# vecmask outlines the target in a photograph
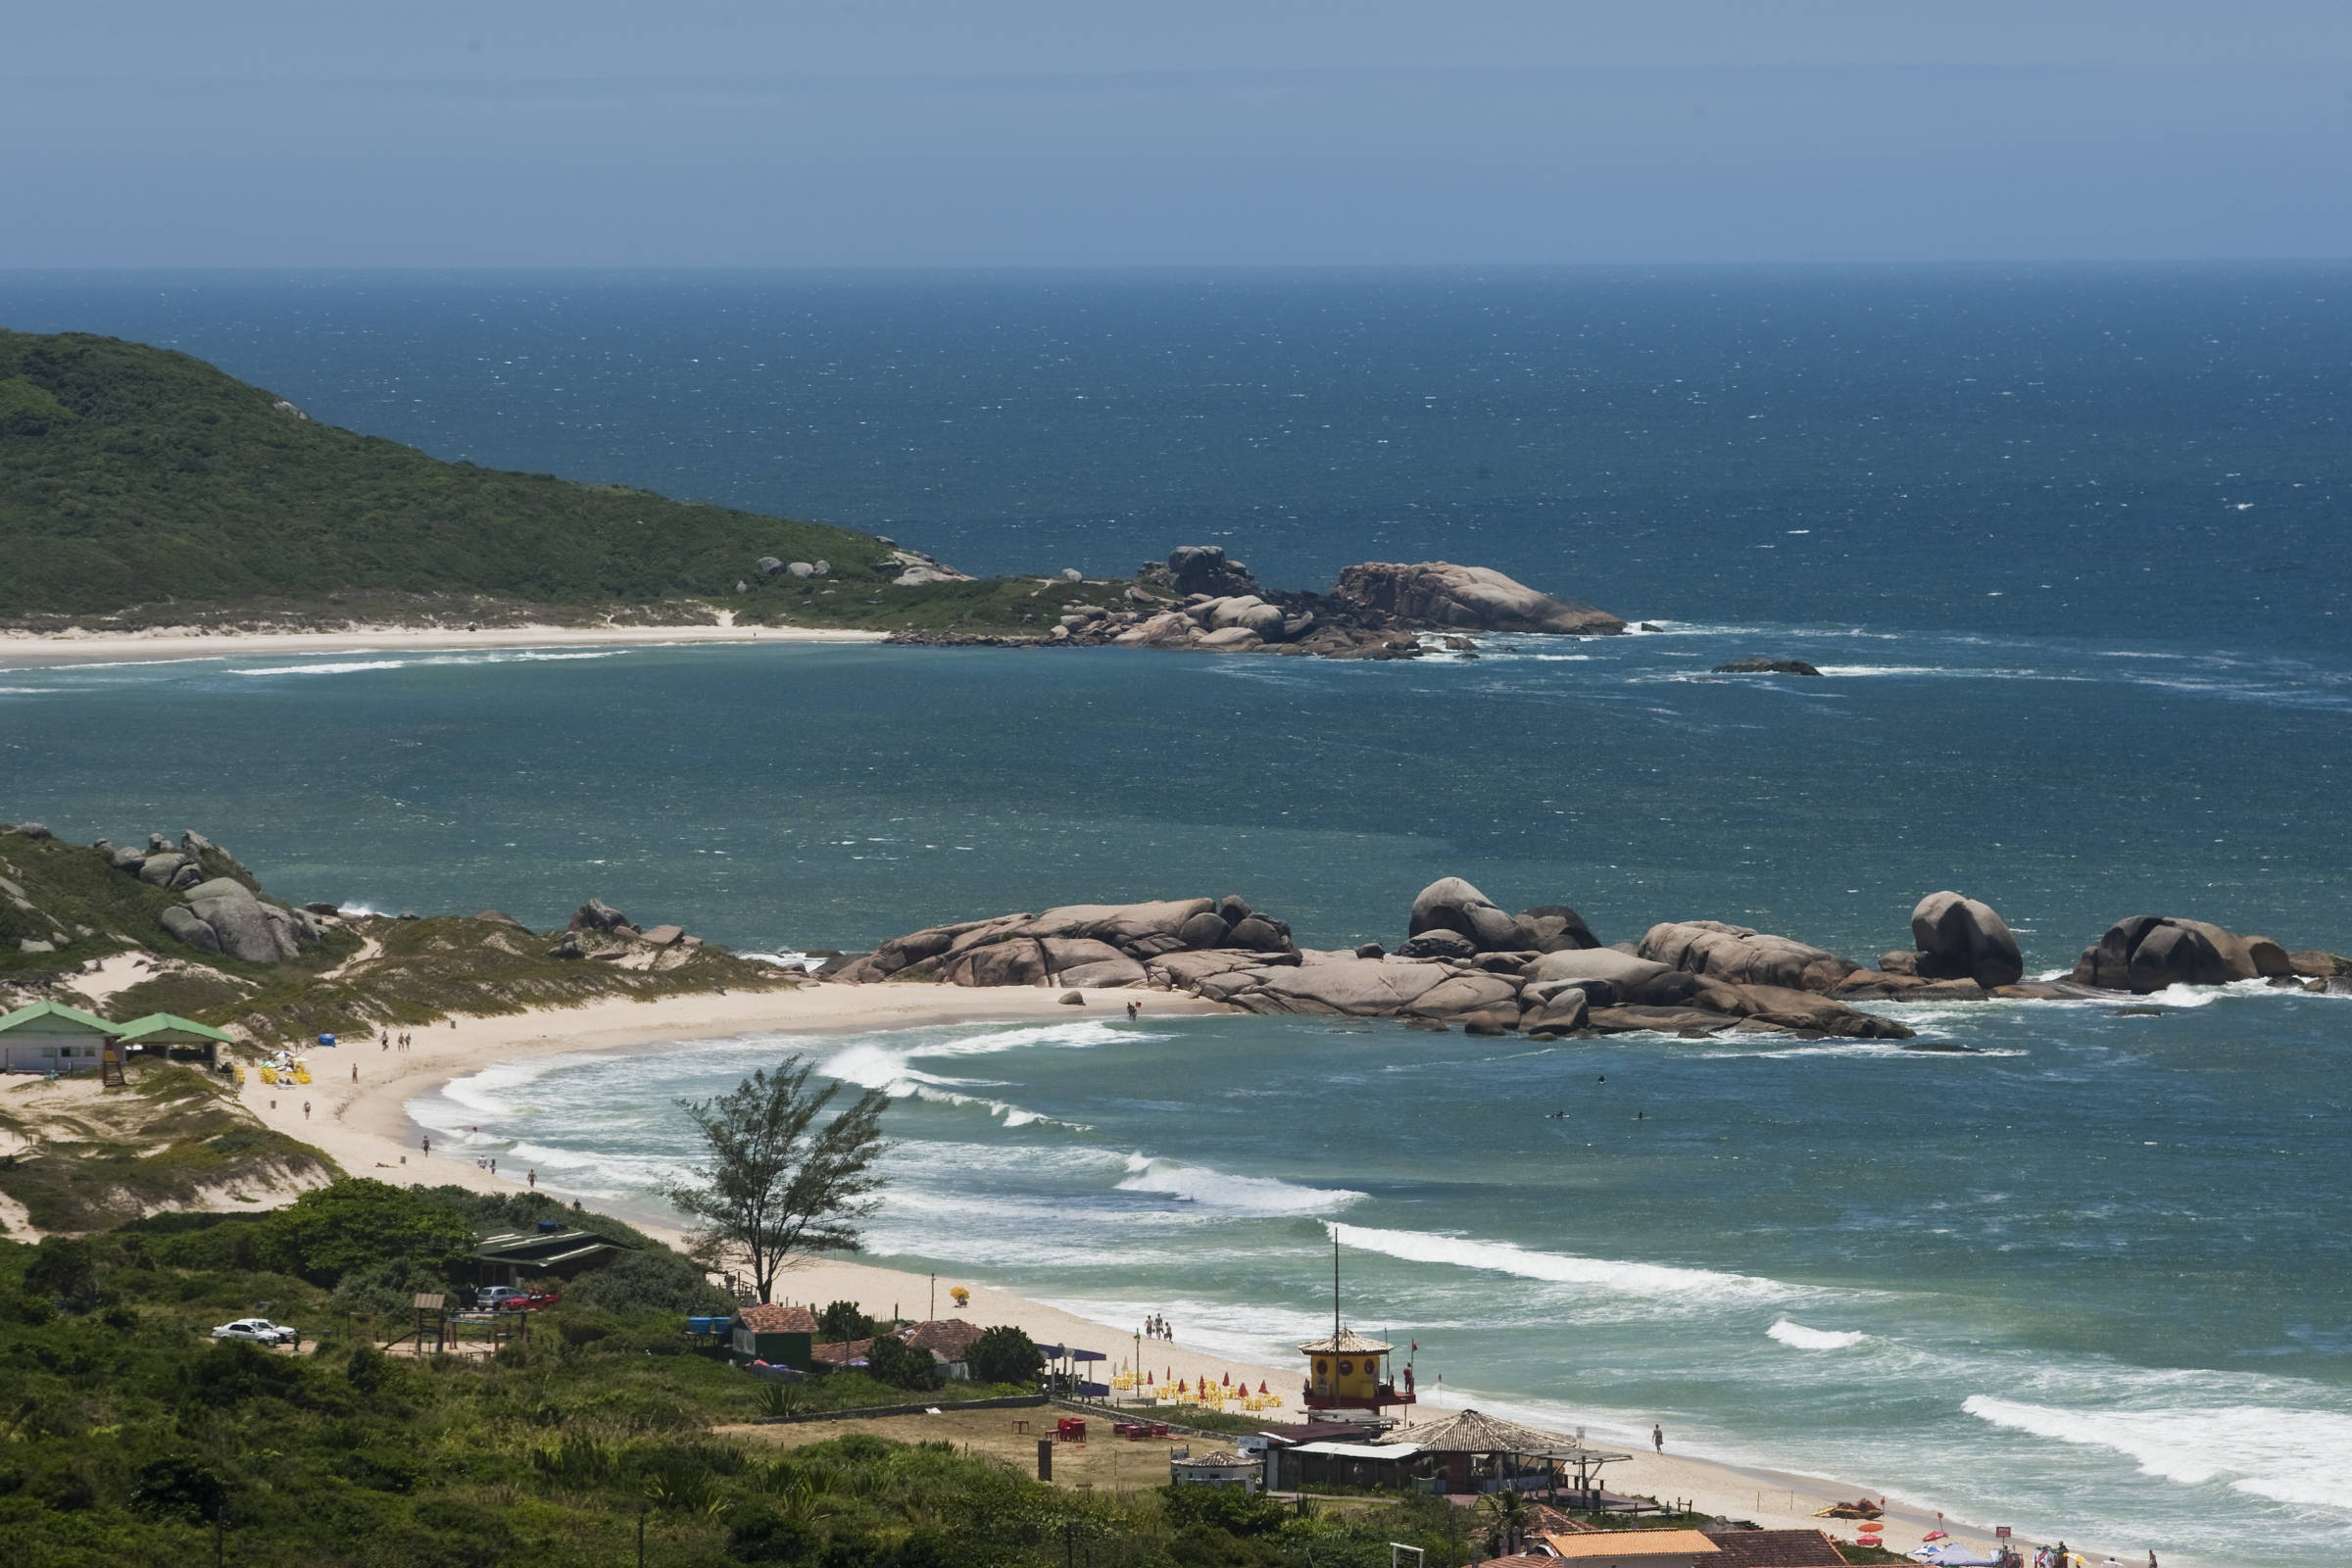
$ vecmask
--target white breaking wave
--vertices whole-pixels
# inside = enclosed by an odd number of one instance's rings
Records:
[[[1499,1272],[1541,1281],[1594,1288],[1637,1297],[1733,1297],[1748,1299],[1786,1298],[1800,1294],[1796,1289],[1769,1279],[1705,1269],[1586,1257],[1530,1250],[1511,1244],[1414,1232],[1334,1225],[1329,1228],[1342,1244],[1406,1260]]]
[[[1847,1348],[1859,1344],[1869,1336],[1860,1331],[1832,1331],[1815,1329],[1782,1317],[1766,1330],[1768,1337],[1793,1348],[1809,1350],[1824,1350]]]
[[[1322,1189],[1289,1183],[1273,1178],[1239,1176],[1205,1167],[1135,1153],[1127,1157],[1128,1174],[1116,1184],[1120,1191],[1156,1194],[1235,1212],[1269,1216],[1321,1214],[1362,1200],[1364,1193],[1346,1189]]]
[[[2186,1486],[2224,1480],[2232,1490],[2279,1501],[2352,1513],[2352,1414],[2251,1404],[2178,1405],[2097,1410],[2033,1403],[1975,1394],[1963,1402],[1965,1412],[1992,1425],[2074,1446],[2108,1449],[2132,1459],[2142,1473]]]
[[[294,664],[231,669],[229,673],[246,676],[265,676],[352,673],[418,666],[476,665],[507,662],[591,660],[614,657],[623,650],[599,650],[580,652],[514,651],[493,653],[405,657],[358,661],[324,661]]]

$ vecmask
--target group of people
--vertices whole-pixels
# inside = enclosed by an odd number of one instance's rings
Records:
[[[405,1031],[396,1036],[387,1030],[379,1031],[379,1044],[382,1050],[389,1051],[396,1048],[405,1051],[412,1049],[412,1035]]]
[[[1144,1328],[1145,1336],[1157,1340],[1173,1342],[1172,1330],[1164,1318],[1156,1314],[1148,1315]]]

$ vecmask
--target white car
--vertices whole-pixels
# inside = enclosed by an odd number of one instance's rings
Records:
[[[276,1324],[265,1318],[245,1318],[216,1327],[212,1332],[212,1338],[223,1340],[241,1340],[258,1344],[299,1346],[300,1338],[298,1331],[291,1327]]]
[[[530,1294],[520,1288],[501,1286],[480,1288],[475,1294],[476,1308],[496,1310],[511,1301],[521,1301]]]

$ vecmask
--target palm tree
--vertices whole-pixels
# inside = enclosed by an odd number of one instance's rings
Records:
[[[1490,1550],[1495,1555],[1515,1554],[1523,1549],[1533,1514],[1521,1493],[1513,1487],[1486,1496],[1483,1506],[1488,1518]]]

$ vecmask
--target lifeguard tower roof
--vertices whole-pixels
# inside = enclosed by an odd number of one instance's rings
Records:
[[[1300,1352],[1306,1354],[1356,1355],[1384,1354],[1394,1349],[1392,1345],[1359,1335],[1351,1329],[1342,1328],[1335,1334],[1319,1341],[1302,1344],[1298,1347]]]

